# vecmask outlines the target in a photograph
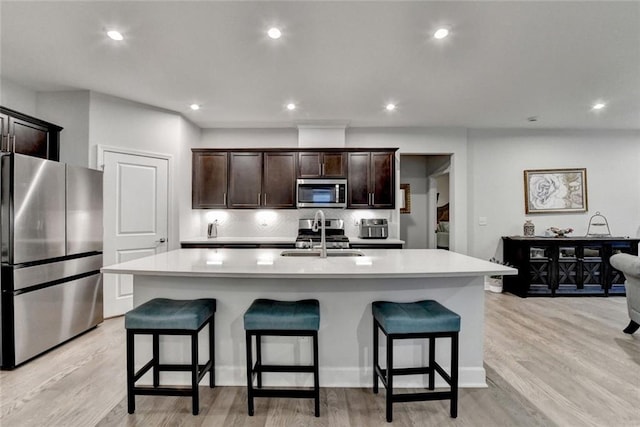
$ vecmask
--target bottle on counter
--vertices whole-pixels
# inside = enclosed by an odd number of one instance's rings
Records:
[[[208,225],[207,232],[207,237],[210,238],[216,238],[217,236],[217,228],[218,222],[216,219],[213,223],[209,223]]]

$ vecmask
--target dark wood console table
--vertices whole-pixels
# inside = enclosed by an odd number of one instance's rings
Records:
[[[610,255],[621,252],[638,255],[638,245],[640,239],[617,237],[528,237],[510,236],[503,238],[503,258],[506,263],[517,268],[520,273],[516,276],[504,276],[504,290],[522,297],[531,296],[558,296],[595,295],[600,296],[625,295],[624,275],[609,264]]]

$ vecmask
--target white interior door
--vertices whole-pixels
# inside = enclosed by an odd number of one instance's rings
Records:
[[[109,265],[159,253],[167,250],[168,222],[168,159],[143,155],[104,150],[103,154],[104,174],[104,265]],[[133,276],[104,274],[104,317],[121,315],[132,308]]]

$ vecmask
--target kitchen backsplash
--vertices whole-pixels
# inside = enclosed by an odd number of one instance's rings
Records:
[[[217,219],[218,223],[218,237],[290,237],[294,238],[297,234],[299,218],[313,218],[317,209],[277,210],[238,210],[226,209],[224,210],[194,210],[195,220],[200,222],[198,228],[200,232],[195,236],[184,236],[188,237],[201,237],[206,236],[207,224]],[[348,237],[358,237],[358,223],[361,218],[386,218],[389,223],[389,233],[391,238],[398,238],[398,213],[393,210],[357,210],[335,209],[323,209],[326,219],[341,219],[345,221],[345,232]]]

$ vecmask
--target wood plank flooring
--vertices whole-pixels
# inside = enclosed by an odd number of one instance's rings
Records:
[[[621,332],[628,322],[625,298],[535,298],[521,299],[512,295],[486,293],[485,363],[489,387],[485,389],[461,389],[458,419],[449,419],[448,402],[419,402],[394,405],[394,426],[640,426],[640,333],[630,336]],[[123,318],[108,319],[97,328],[13,371],[0,371],[0,426],[236,426],[384,426],[384,391],[375,396],[370,389],[346,388],[321,388],[321,418],[314,418],[312,400],[256,399],[256,416],[246,416],[246,395],[244,387],[201,387],[201,414],[195,417],[191,415],[191,400],[185,397],[137,397],[136,414],[128,415],[126,410],[125,359]]]

